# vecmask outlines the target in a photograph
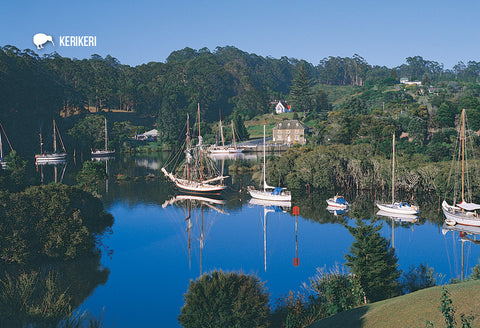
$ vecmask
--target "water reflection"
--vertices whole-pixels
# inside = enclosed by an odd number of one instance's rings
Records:
[[[46,162],[36,163],[36,171],[40,173],[40,180],[42,184],[51,182],[58,183],[62,183],[64,179],[67,165],[67,161],[63,160],[58,161],[50,161]],[[51,177],[52,171],[53,173],[53,177]]]
[[[388,217],[391,221],[391,242],[392,248],[395,248],[395,225],[396,223],[405,227],[406,226],[411,226],[411,230],[413,234],[413,228],[412,224],[418,221],[418,215],[408,214],[393,213],[381,210],[376,213],[377,217],[378,216]]]
[[[468,277],[468,269],[472,266],[476,265],[478,263],[474,263],[470,266],[465,264],[465,255],[464,253],[465,243],[468,243],[467,248],[467,252],[471,254],[471,246],[473,245],[477,246],[480,245],[480,227],[460,225],[451,226],[444,223],[442,227],[442,234],[447,237],[448,234],[451,234],[452,242],[452,250],[453,260],[455,264],[455,269],[458,277],[458,270],[457,272],[458,262],[457,245],[459,241],[461,243],[460,260],[460,279],[462,282],[467,275]]]
[[[291,201],[274,201],[264,200],[253,198],[249,199],[249,204],[255,206],[263,207],[263,224],[262,222],[263,230],[263,241],[264,263],[264,269],[266,273],[267,271],[267,213],[281,212],[286,213],[291,206]]]
[[[200,196],[185,194],[178,194],[163,203],[162,208],[173,206],[183,209],[184,213],[185,231],[187,235],[188,247],[188,255],[189,267],[191,270],[192,237],[198,239],[200,252],[199,257],[199,270],[201,276],[203,273],[203,252],[206,236],[214,222],[214,219],[209,212],[224,215],[230,215],[226,211],[218,206],[226,204],[226,201],[220,196]],[[196,229],[193,228],[195,224]]]

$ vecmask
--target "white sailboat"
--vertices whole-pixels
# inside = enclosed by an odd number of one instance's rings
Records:
[[[233,120],[231,121],[232,135],[233,146],[229,145],[226,146],[225,144],[223,132],[223,128],[221,119],[220,118],[219,124],[219,128],[221,137],[221,141],[222,145],[221,146],[213,145],[208,148],[209,152],[212,154],[236,154],[244,152],[242,148],[237,148],[235,137],[235,132],[234,127]]]
[[[115,150],[108,150],[108,138],[107,125],[107,121],[105,117],[105,125],[104,129],[105,137],[104,135],[105,146],[103,150],[99,150],[91,151],[91,156],[95,158],[99,158],[112,157],[115,155]]]
[[[333,197],[326,200],[328,206],[335,207],[338,209],[346,209],[351,205],[345,200],[346,199],[342,196],[337,195]]]
[[[164,165],[161,170],[169,180],[170,179],[179,189],[189,192],[196,193],[219,193],[227,188],[223,181],[229,177],[219,172],[212,160],[204,154],[203,141],[200,131],[200,107],[198,104],[198,113],[199,133],[197,146],[191,148],[190,141],[189,117],[187,114],[187,128],[185,146],[185,161],[175,172],[175,167],[169,172]]]
[[[59,163],[66,161],[67,155],[65,147],[59,131],[54,119],[53,122],[53,152],[43,152],[43,142],[41,132],[40,135],[40,154],[35,154],[35,159],[36,165],[49,164]],[[57,133],[61,144],[62,150],[61,152],[57,152]]]
[[[11,151],[13,151],[13,149],[7,136],[2,124],[0,122],[0,130],[1,128],[0,135],[0,168],[2,169],[6,169],[7,167],[7,162],[4,161],[3,140],[2,142],[2,132],[7,141]]]
[[[446,218],[445,223],[452,226],[458,224],[477,227],[480,226],[480,218],[476,210],[480,209],[480,205],[470,201],[466,201],[465,196],[466,169],[465,167],[467,163],[466,158],[466,144],[465,121],[465,109],[463,109],[461,114],[462,120],[460,135],[460,150],[459,148],[461,159],[461,202],[456,205],[449,205],[445,199],[442,203],[442,208]],[[453,203],[455,204],[455,194]]]
[[[265,124],[264,129],[263,152],[263,190],[256,190],[253,186],[249,186],[247,189],[251,197],[259,199],[275,201],[291,201],[291,193],[286,188],[269,186],[266,181],[266,157],[265,150],[266,146],[265,137]]]
[[[392,203],[383,203],[377,202],[376,204],[379,209],[386,212],[400,214],[405,214],[414,215],[419,213],[419,209],[418,206],[412,205],[406,202],[395,202],[395,143],[395,134],[393,134],[393,143],[392,148],[393,152],[392,161]]]

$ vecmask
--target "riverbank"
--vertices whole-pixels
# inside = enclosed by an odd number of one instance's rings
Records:
[[[392,328],[415,327],[425,327],[428,320],[436,327],[445,327],[445,320],[441,312],[442,285],[430,288],[425,289],[409,294],[379,302],[374,303],[348,311],[343,312],[310,325],[309,328],[334,328],[353,327],[372,328],[387,327]],[[480,295],[478,292],[480,289],[480,280],[476,280],[445,286],[450,293],[450,297],[457,312],[455,312],[457,321],[460,325],[460,315],[464,314],[469,316],[473,315],[475,319],[472,324],[472,327],[477,327],[480,323]]]

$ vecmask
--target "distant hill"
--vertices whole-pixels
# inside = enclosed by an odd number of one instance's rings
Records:
[[[348,327],[377,328],[386,327],[390,328],[421,327],[426,327],[426,322],[429,321],[433,323],[436,328],[441,327],[445,327],[445,322],[440,309],[441,305],[442,289],[441,285],[387,300],[367,305],[359,308],[344,312],[320,321],[309,326],[309,328],[343,328]],[[461,327],[460,314],[473,315],[475,318],[472,327],[480,327],[480,281],[476,280],[447,286],[456,311],[457,326]]]

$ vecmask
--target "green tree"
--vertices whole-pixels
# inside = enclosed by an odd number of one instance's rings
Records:
[[[177,319],[184,328],[211,327],[240,327],[245,328],[252,327],[267,327],[267,320],[270,309],[268,305],[269,297],[265,290],[264,285],[257,277],[240,273],[227,273],[220,271],[215,271],[208,274],[204,274],[195,281],[191,281],[187,292],[184,296],[185,302]]]
[[[298,65],[297,72],[296,76],[295,76],[290,94],[293,108],[294,111],[307,113],[312,110],[312,99],[310,91],[311,81],[308,75],[306,67],[305,68],[306,63],[302,63]]]
[[[235,129],[236,135],[238,136],[239,140],[248,140],[249,138],[249,134],[245,126],[243,118],[239,113],[235,111],[233,114],[233,121]]]
[[[83,164],[82,169],[77,173],[76,178],[77,186],[83,190],[91,193],[97,195],[99,191],[99,184],[107,178],[105,166],[104,162],[90,161],[84,161]]]
[[[326,309],[327,316],[333,315],[359,306],[364,304],[365,294],[358,278],[356,275],[348,274],[341,272],[338,267],[328,273],[323,270],[317,269],[317,274],[313,277],[309,279],[310,283],[308,288],[314,291],[316,302],[322,304]]]
[[[395,254],[394,249],[390,247],[390,242],[379,234],[382,225],[367,224],[358,218],[356,222],[356,227],[347,226],[347,228],[355,239],[350,248],[349,254],[344,255],[347,261],[346,266],[348,266],[353,274],[359,277],[361,285],[364,289],[366,296],[369,301],[374,302],[399,295],[399,284],[397,280],[401,274],[398,268],[398,260]]]
[[[410,293],[422,289],[432,287],[437,285],[437,281],[438,275],[435,274],[433,268],[429,267],[427,263],[422,263],[416,266],[414,265],[410,266],[409,271],[402,275],[401,287],[403,293]]]

